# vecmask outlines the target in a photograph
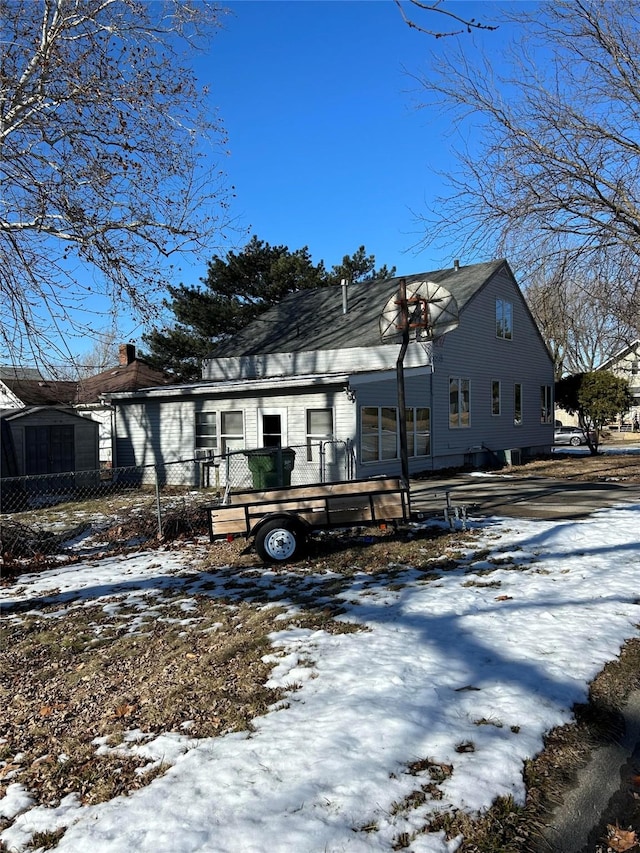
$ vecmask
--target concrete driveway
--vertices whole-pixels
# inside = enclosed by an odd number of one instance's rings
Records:
[[[640,484],[593,483],[536,477],[528,477],[498,472],[488,474],[470,473],[460,473],[448,477],[430,476],[425,479],[412,479],[410,483],[411,503],[412,512],[427,516],[442,515],[447,502],[447,492],[452,506],[466,506],[468,514],[484,516],[494,515],[518,518],[565,519],[585,517],[599,509],[619,503],[640,503]]]

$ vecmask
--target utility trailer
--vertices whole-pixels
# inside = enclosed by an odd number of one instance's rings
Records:
[[[259,490],[230,492],[224,502],[206,505],[210,540],[240,536],[253,537],[255,548],[261,558],[268,562],[285,562],[299,554],[309,534],[317,530],[404,523],[409,520],[410,515],[408,490],[402,486],[399,478],[382,478]]]

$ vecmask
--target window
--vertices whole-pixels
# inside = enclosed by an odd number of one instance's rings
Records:
[[[306,413],[306,427],[307,461],[313,461],[313,446],[318,444],[323,441],[330,440],[333,436],[333,413],[332,409],[309,409]]]
[[[512,303],[501,299],[496,299],[496,336],[501,339],[512,340],[513,314],[513,308]]]
[[[395,407],[365,407],[361,407],[361,457],[363,462],[372,462],[398,458],[398,438],[397,411]]]
[[[409,457],[423,456],[427,456],[431,454],[430,441],[430,408],[407,408],[406,413],[407,439],[408,451]]]
[[[196,450],[215,450],[217,447],[217,433],[216,412],[208,411],[210,412],[196,412],[195,439],[195,446]]]
[[[517,382],[514,386],[514,426],[522,425],[522,384]]]
[[[461,378],[450,378],[449,383],[449,424],[450,428],[465,428],[470,426],[470,380]]]
[[[501,386],[500,381],[494,380],[492,382],[492,398],[491,407],[492,415],[497,416],[501,415]]]
[[[541,397],[540,401],[541,405],[541,423],[552,423],[552,394],[550,385],[540,386]]]
[[[282,433],[281,416],[278,414],[262,414],[262,445],[265,447],[278,447],[282,446]]]
[[[243,413],[240,411],[221,412],[221,430],[220,441],[222,454],[234,450],[238,450],[244,448],[244,436]]]

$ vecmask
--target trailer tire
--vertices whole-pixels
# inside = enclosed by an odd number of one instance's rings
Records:
[[[258,531],[255,537],[255,547],[258,554],[265,562],[285,562],[299,555],[304,545],[305,539],[304,531],[301,526],[290,519],[275,519],[265,523]]]

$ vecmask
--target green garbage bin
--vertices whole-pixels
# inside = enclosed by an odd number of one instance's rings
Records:
[[[252,477],[253,488],[262,490],[272,488],[291,486],[291,475],[295,462],[295,452],[290,448],[270,447],[244,451]]]

